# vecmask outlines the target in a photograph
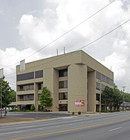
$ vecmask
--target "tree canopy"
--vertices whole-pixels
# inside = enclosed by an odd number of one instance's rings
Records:
[[[3,79],[5,78],[1,78],[0,81],[0,89],[1,87],[1,82],[2,84],[2,107],[7,107],[9,103],[10,104],[11,102],[15,102],[16,100],[16,92],[15,91],[10,88],[12,87],[10,87],[8,82]]]
[[[129,102],[130,102],[130,94],[128,93],[124,93],[124,101]]]
[[[111,111],[113,106],[115,110],[116,109],[120,109],[119,108],[123,101],[123,97],[121,93],[117,87],[116,84],[113,89],[107,86],[105,88],[101,95],[101,100],[102,104],[104,104],[106,108],[107,111],[107,107],[109,107]]]
[[[44,110],[47,106],[48,107],[52,106],[52,102],[51,93],[47,88],[48,87],[43,87],[42,92],[40,95],[40,106],[43,107]]]

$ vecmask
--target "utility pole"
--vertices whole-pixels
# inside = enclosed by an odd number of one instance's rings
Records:
[[[58,55],[58,49],[56,49],[57,53],[57,57]]]
[[[127,87],[123,86],[122,89],[123,87],[123,112],[124,110],[124,98],[125,88]]]
[[[65,53],[65,46],[64,48],[64,55]]]

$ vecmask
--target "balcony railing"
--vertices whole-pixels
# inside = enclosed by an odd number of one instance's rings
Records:
[[[33,101],[35,99],[31,99],[27,98],[29,99],[18,99],[18,101]]]

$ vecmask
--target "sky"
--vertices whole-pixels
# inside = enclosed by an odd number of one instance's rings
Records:
[[[101,63],[114,72],[114,81],[120,90],[125,86],[125,92],[130,92],[130,49],[130,0],[63,0],[0,0],[0,69],[4,67],[4,74],[6,79],[10,84],[13,89],[16,89],[16,67],[24,58],[26,63],[29,62],[57,55],[57,48],[59,54],[63,54],[65,49],[66,53],[82,49],[84,51],[91,56],[96,59]]]

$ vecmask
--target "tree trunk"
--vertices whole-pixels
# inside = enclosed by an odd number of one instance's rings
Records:
[[[6,117],[7,112],[7,108],[5,106],[5,112],[4,116]]]

